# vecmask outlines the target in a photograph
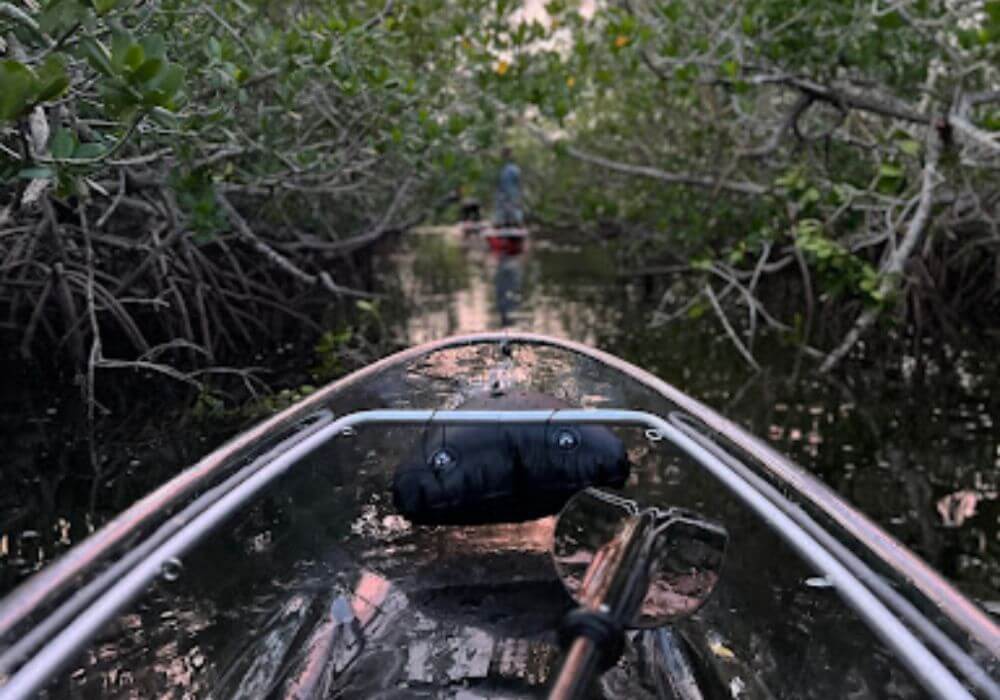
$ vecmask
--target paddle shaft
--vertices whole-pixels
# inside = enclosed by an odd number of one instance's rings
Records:
[[[588,567],[579,594],[581,617],[591,614],[611,624],[619,638],[626,626],[633,621],[645,595],[648,581],[649,553],[648,541],[656,519],[648,512],[629,518],[615,537],[598,551]],[[569,700],[585,697],[595,676],[608,663],[613,663],[618,657],[608,658],[609,640],[602,646],[580,629],[574,629],[574,636],[550,689],[549,700]],[[599,625],[591,630],[603,628]]]
[[[549,700],[571,700],[585,696],[591,684],[599,669],[602,654],[593,641],[585,637],[576,637],[565,656],[556,678],[548,695]]]

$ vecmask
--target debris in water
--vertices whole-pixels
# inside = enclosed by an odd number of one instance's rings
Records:
[[[948,495],[937,501],[937,510],[945,527],[959,527],[968,519],[976,515],[976,507],[981,495],[974,491],[966,489]]]
[[[832,588],[834,585],[833,581],[829,578],[825,576],[821,576],[817,577],[810,577],[804,581],[805,585],[812,588]]]
[[[719,639],[712,639],[709,644],[709,649],[718,657],[724,659],[735,659],[735,653],[730,648],[726,646]]]

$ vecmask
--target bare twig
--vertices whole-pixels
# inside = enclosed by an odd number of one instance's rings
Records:
[[[757,371],[760,371],[760,367],[750,352],[740,339],[727,318],[711,286],[712,285],[705,285],[704,290],[716,314],[730,339],[743,358]]]
[[[923,170],[918,206],[907,227],[906,233],[899,245],[886,260],[880,271],[879,295],[884,298],[889,297],[898,290],[904,268],[910,256],[919,244],[929,223],[934,190],[939,181],[937,169],[942,147],[938,133],[932,129],[927,140],[927,156]],[[839,345],[829,354],[820,367],[820,371],[826,373],[833,369],[849,352],[863,335],[875,322],[881,314],[882,307],[872,307],[865,310],[858,318],[851,329]]]

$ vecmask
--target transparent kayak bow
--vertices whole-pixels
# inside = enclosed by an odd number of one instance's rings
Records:
[[[0,658],[0,671],[10,675],[0,689],[2,699],[27,698],[41,689],[111,620],[190,549],[310,453],[333,438],[363,426],[396,425],[414,426],[496,424],[603,425],[640,426],[681,449],[773,528],[807,562],[830,581],[837,592],[905,666],[926,690],[938,697],[967,698],[973,697],[952,671],[886,605],[849,567],[810,532],[822,529],[800,510],[794,518],[759,485],[740,473],[728,460],[690,434],[682,420],[639,411],[607,409],[524,411],[453,411],[388,409],[363,411],[335,418],[319,415],[311,424],[201,496],[168,521],[141,547],[141,556],[132,556],[66,601],[38,626],[47,634],[6,650]],[[997,686],[984,674],[968,679],[990,693]]]

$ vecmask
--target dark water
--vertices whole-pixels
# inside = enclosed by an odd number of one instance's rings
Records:
[[[710,315],[659,326],[651,324],[664,282],[649,285],[619,277],[614,249],[549,240],[536,240],[523,255],[499,257],[452,231],[430,231],[409,236],[384,264],[385,299],[373,314],[406,345],[454,334],[507,326],[580,340],[637,363],[749,427],[828,482],[976,598],[993,607],[1000,598],[999,471],[995,356],[941,351],[937,357],[869,360],[851,365],[839,383],[818,379],[790,348],[765,338],[755,349],[764,371],[751,372]],[[344,561],[344,551],[327,549],[347,537],[351,558],[409,585],[407,626],[431,625],[445,611],[464,625],[483,615],[482,606],[469,604],[487,594],[495,611],[517,601],[522,615],[497,618],[504,634],[529,635],[551,624],[565,603],[546,566],[542,525],[484,535],[461,531],[427,536],[399,527],[380,500],[377,474],[414,439],[363,433],[348,458],[350,477],[320,466],[239,521],[233,542],[212,543],[189,564],[181,593],[163,585],[88,653],[86,666],[73,672],[81,697],[96,697],[113,688],[155,695],[168,683],[197,695],[235,693],[265,663],[246,660],[281,653],[325,604],[330,580],[346,579],[347,589],[378,585]],[[3,476],[9,487],[0,496],[0,581],[6,589],[237,429],[246,418],[195,420],[186,413],[161,414],[170,397],[135,393],[106,408],[121,421],[104,420],[94,444],[79,438],[82,416],[73,412],[71,397],[35,396],[25,409],[26,383],[5,397],[3,439],[11,458]],[[748,526],[735,571],[762,573],[755,585],[722,592],[712,613],[716,621],[755,614],[774,621],[766,634],[746,620],[742,639],[730,626],[726,643],[741,653],[764,639],[773,674],[781,676],[781,660],[807,650],[812,660],[797,657],[792,688],[820,672],[830,679],[857,669],[839,661],[870,656],[871,637],[820,592],[801,588],[809,574],[772,538]],[[399,400],[454,403],[481,364],[460,357],[453,366],[427,368],[391,389]],[[671,461],[642,471],[636,489],[669,502],[675,490],[683,506],[727,512],[732,508],[704,484],[690,485]],[[593,392],[576,395],[561,383],[557,359],[533,358],[533,381],[585,404],[630,401],[624,391],[598,377],[587,378]],[[237,653],[237,661],[206,675],[211,649],[231,648],[234,634],[250,621],[272,641]],[[285,348],[269,360],[314,364],[311,346]],[[872,683],[868,673],[888,674],[876,653],[875,671],[858,672],[858,684]],[[813,632],[824,624],[840,632],[817,640]],[[440,644],[456,646],[453,626]],[[442,554],[455,551],[470,555],[445,561]],[[330,510],[333,497],[351,508]],[[494,572],[503,571],[508,580],[498,587]],[[387,664],[394,640],[384,638]],[[96,681],[86,668],[102,669]],[[780,616],[783,605],[796,614]]]

